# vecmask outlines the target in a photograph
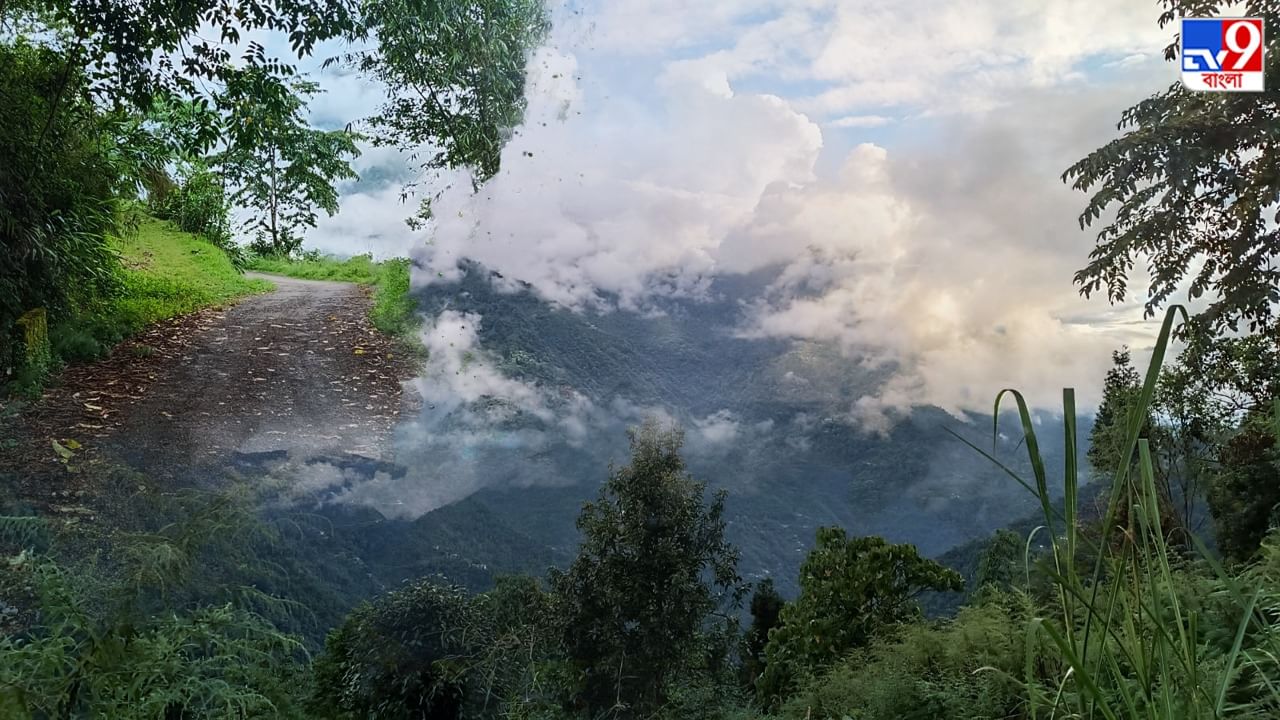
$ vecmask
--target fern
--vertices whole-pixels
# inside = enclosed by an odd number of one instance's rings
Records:
[[[0,515],[0,544],[11,545],[25,549],[44,548],[48,543],[47,525],[43,519],[35,516],[6,516]]]

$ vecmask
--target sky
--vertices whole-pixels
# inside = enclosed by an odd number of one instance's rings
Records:
[[[848,418],[873,425],[913,405],[934,404],[957,414],[987,410],[1000,387],[1022,387],[1037,407],[1053,408],[1064,385],[1078,387],[1085,408],[1095,401],[1113,349],[1148,345],[1156,321],[1144,321],[1137,303],[1117,307],[1080,297],[1071,281],[1091,250],[1093,232],[1080,230],[1076,218],[1088,198],[1059,179],[1064,168],[1113,137],[1122,109],[1176,81],[1176,69],[1160,55],[1174,31],[1157,27],[1158,3],[1105,0],[982,0],[961,4],[935,0],[577,0],[552,7],[552,34],[528,61],[528,114],[504,152],[502,171],[474,194],[463,176],[428,179],[444,190],[433,225],[414,231],[403,222],[415,209],[401,200],[401,184],[417,175],[394,150],[371,148],[356,162],[362,181],[344,186],[339,215],[321,222],[306,244],[338,254],[412,255],[423,263],[416,284],[452,278],[459,258],[470,258],[530,285],[548,301],[579,310],[652,312],[659,297],[701,297],[714,276],[772,269],[777,276],[765,292],[744,302],[741,324],[727,330],[747,337],[830,341],[865,361],[898,368],[881,393],[856,400]],[[313,122],[331,127],[373,112],[380,89],[337,68],[314,76],[327,92],[311,104]]]

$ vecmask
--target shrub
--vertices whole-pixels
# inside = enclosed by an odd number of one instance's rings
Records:
[[[1024,624],[1031,615],[1031,607],[1024,596],[1003,595],[980,606],[962,609],[956,619],[938,624],[915,624],[903,627],[897,640],[885,640],[854,654],[806,684],[782,709],[782,716],[863,720],[931,720],[935,718],[1001,719],[1016,716],[1022,701],[1021,683],[1016,679],[1024,664]]]
[[[87,79],[58,51],[18,40],[0,45],[0,132],[5,140],[0,145],[0,251],[0,379],[16,367],[11,329],[19,316],[34,308],[47,308],[52,325],[79,303],[115,293],[119,263],[109,249],[107,236],[119,229],[118,195],[127,179],[114,144],[111,119],[83,98]]]
[[[423,580],[357,608],[326,640],[325,651],[315,664],[316,692],[312,706],[318,716],[337,718],[401,718],[430,717],[444,720],[461,717],[463,703],[472,687],[467,668],[481,650],[481,618],[475,605],[461,589]]]
[[[193,164],[185,172],[181,183],[158,196],[152,206],[154,213],[159,217],[171,220],[181,230],[198,235],[226,252],[236,267],[242,269],[248,264],[248,257],[244,250],[233,241],[230,217],[230,204],[221,179],[202,164]]]

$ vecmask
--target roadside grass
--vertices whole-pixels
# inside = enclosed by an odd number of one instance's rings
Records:
[[[50,373],[69,363],[92,360],[104,355],[116,344],[144,330],[148,325],[208,307],[222,305],[243,296],[271,290],[270,282],[245,278],[222,250],[198,236],[175,229],[171,223],[139,214],[135,227],[108,241],[120,260],[115,273],[115,292],[105,297],[82,301],[68,310],[49,314],[49,361],[20,368],[7,383],[0,383],[0,396],[38,397]]]
[[[113,240],[112,244],[121,258],[120,291],[116,296],[86,307],[52,324],[50,338],[54,357],[64,363],[98,358],[117,343],[156,322],[228,302],[240,297],[269,290],[271,283],[247,278],[237,271],[225,253],[217,247],[195,235],[177,230],[169,222],[144,217],[136,232]]]
[[[248,263],[248,269],[303,279],[349,282],[369,286],[374,289],[374,304],[369,316],[376,328],[385,333],[396,337],[411,346],[418,347],[412,333],[418,328],[414,315],[416,303],[410,294],[409,259],[397,258],[375,262],[370,255],[361,255],[343,259],[332,256],[311,253],[300,259],[287,259],[267,257],[255,257]]]
[[[1005,389],[996,399],[994,417],[1000,418],[1001,400],[1010,397],[1016,404],[1033,475],[1027,479],[1002,464],[1001,468],[1040,500],[1043,524],[1037,533],[1049,543],[1043,567],[1052,582],[1053,600],[1026,628],[1027,663],[1021,680],[1030,717],[1123,720],[1169,718],[1277,717],[1280,705],[1280,594],[1273,583],[1255,576],[1275,563],[1280,551],[1266,546],[1260,566],[1232,573],[1194,534],[1175,544],[1175,530],[1165,526],[1152,463],[1152,451],[1142,431],[1177,316],[1188,318],[1183,307],[1170,308],[1156,343],[1138,403],[1127,418],[1124,459],[1104,496],[1108,501],[1099,527],[1107,529],[1100,539],[1083,532],[1077,506],[1081,470],[1075,462],[1078,441],[1074,392],[1064,389],[1065,501],[1061,510],[1055,505],[1033,418],[1021,393]],[[1280,400],[1275,409],[1276,432],[1280,435]],[[999,464],[990,454],[960,437],[962,441]]]

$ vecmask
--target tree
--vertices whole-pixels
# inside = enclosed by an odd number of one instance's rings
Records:
[[[1220,453],[1221,469],[1211,488],[1208,496],[1218,547],[1226,558],[1237,561],[1247,561],[1253,556],[1270,530],[1280,525],[1280,408],[1273,426],[1262,417],[1256,416],[1247,419],[1242,430],[1227,442]]]
[[[825,527],[817,530],[817,542],[800,569],[800,596],[782,609],[780,626],[771,633],[765,650],[766,666],[757,686],[757,695],[768,702],[776,702],[794,690],[798,678],[824,668],[850,652],[865,647],[892,627],[921,618],[921,609],[914,598],[926,590],[961,591],[964,583],[959,573],[920,556],[913,545],[891,544],[879,537],[848,538],[841,528]]]
[[[542,0],[467,0],[445,3],[423,3],[406,0],[369,0],[363,6],[363,33],[378,40],[374,48],[349,55],[346,60],[362,73],[387,87],[387,100],[371,118],[375,141],[405,149],[416,159],[423,152],[429,153],[422,169],[470,166],[478,184],[499,170],[502,147],[521,120],[525,107],[525,70],[532,50],[543,38],[549,24]],[[429,215],[429,204],[424,202],[423,215]]]
[[[1103,385],[1103,396],[1098,408],[1090,434],[1088,458],[1095,470],[1108,476],[1114,475],[1124,461],[1121,457],[1125,448],[1126,432],[1129,416],[1138,399],[1142,384],[1142,377],[1132,365],[1128,347],[1112,353],[1113,366],[1106,374]],[[1149,436],[1151,422],[1149,418],[1144,422],[1143,437]]]
[[[106,235],[118,230],[117,198],[128,186],[120,180],[126,164],[113,131],[119,121],[86,100],[82,91],[90,81],[58,51],[20,38],[0,45],[0,248],[0,378],[7,379],[16,362],[11,333],[17,318],[32,308],[44,307],[55,321],[69,315],[76,305],[88,303],[115,291],[117,260],[106,244]],[[56,97],[59,86],[68,88],[66,98]]]
[[[1024,553],[1024,544],[1018,534],[1009,529],[1000,529],[994,534],[981,553],[973,583],[975,591],[981,592],[989,588],[997,590],[1006,590],[1022,584],[1020,574]]]
[[[770,631],[779,625],[781,612],[786,603],[775,588],[771,578],[766,578],[757,585],[749,606],[752,622],[742,642],[742,676],[744,683],[749,689],[754,690],[756,680],[762,675],[765,665],[765,648],[768,641]]]
[[[1275,312],[1280,299],[1280,227],[1274,222],[1280,202],[1280,151],[1274,141],[1275,120],[1280,109],[1280,33],[1267,32],[1265,53],[1267,90],[1259,93],[1210,93],[1190,91],[1178,83],[1124,111],[1118,127],[1124,134],[1066,169],[1062,177],[1076,189],[1093,193],[1079,220],[1082,228],[1095,224],[1114,206],[1115,216],[1099,233],[1090,263],[1074,277],[1085,297],[1104,290],[1112,303],[1125,300],[1134,263],[1147,262],[1150,278],[1145,307],[1150,317],[1189,279],[1189,298],[1207,297],[1212,300],[1199,322],[1217,331],[1245,324],[1252,330],[1275,329]],[[1220,16],[1227,3],[1199,0],[1163,0],[1166,10],[1159,19],[1162,27],[1180,16]],[[1273,0],[1248,0],[1240,15],[1264,17],[1267,28],[1280,27],[1280,5]],[[1177,42],[1166,48],[1166,59],[1176,59]]]
[[[353,35],[358,29],[357,3],[350,0],[247,0],[230,4],[213,0],[147,0],[140,2],[99,2],[95,0],[36,0],[16,3],[15,14],[25,12],[42,24],[62,32],[42,35],[65,48],[67,67],[84,68],[92,82],[84,90],[96,100],[116,108],[127,107],[146,113],[156,101],[175,97],[198,98],[208,96],[208,88],[222,86],[238,73],[231,51],[244,35],[268,30],[288,36],[292,54],[300,58],[310,55],[319,41]],[[250,42],[251,51],[240,58],[243,64],[279,77],[293,75],[293,67],[280,59],[266,56],[259,44]],[[204,136],[208,148],[218,137]]]
[[[724,537],[724,493],[718,493],[707,504],[704,485],[687,474],[680,453],[684,434],[651,421],[631,431],[631,464],[613,471],[596,501],[586,504],[576,524],[583,535],[579,554],[567,571],[552,573],[552,584],[564,604],[564,636],[567,653],[581,677],[581,693],[575,704],[585,705],[594,717],[646,717],[665,703],[670,681],[716,670],[714,658],[723,659],[710,626],[716,611],[739,602],[743,589],[736,571],[737,553]]]
[[[1184,531],[1195,530],[1198,524],[1197,510],[1202,504],[1207,466],[1226,428],[1234,423],[1227,416],[1213,417],[1211,407],[1195,393],[1204,391],[1204,369],[1185,353],[1176,366],[1161,371],[1157,380],[1153,402],[1141,411],[1139,437],[1148,441],[1162,521],[1170,542],[1184,546],[1189,538]],[[1126,456],[1128,427],[1140,403],[1143,380],[1131,363],[1128,348],[1113,353],[1114,367],[1106,374],[1102,398],[1091,430],[1088,457],[1094,471],[1102,476],[1107,486],[1125,462],[1129,465],[1129,488],[1115,518],[1115,527],[1125,528],[1132,537],[1129,514],[1133,502],[1143,494],[1134,484],[1139,478],[1137,453]]]
[[[353,135],[345,130],[325,131],[310,127],[303,116],[307,98],[319,91],[317,84],[296,79],[288,83],[255,69],[235,74],[220,102],[230,116],[228,149],[214,159],[227,180],[235,189],[232,200],[256,212],[248,224],[255,232],[254,248],[263,254],[288,256],[302,244],[301,229],[316,226],[318,209],[332,215],[339,209],[336,181],[356,177],[346,158],[358,155]]]
[[[485,622],[476,605],[461,589],[423,580],[359,607],[326,639],[324,655],[315,663],[316,689],[311,708],[318,716],[336,718],[460,718],[471,686],[468,670],[483,648],[487,633],[480,632]]]

